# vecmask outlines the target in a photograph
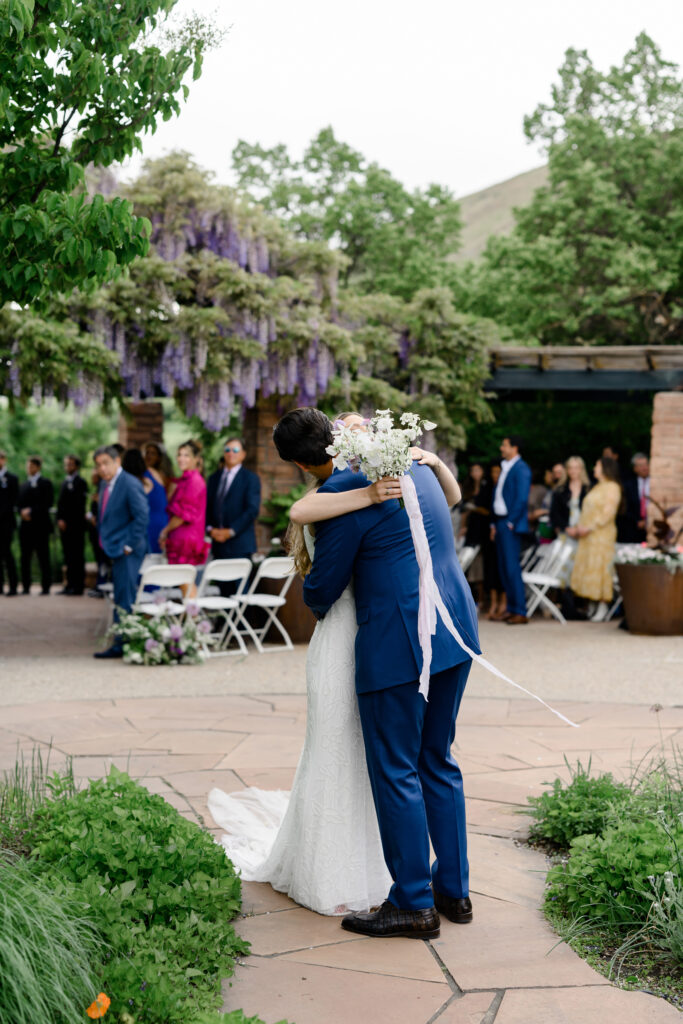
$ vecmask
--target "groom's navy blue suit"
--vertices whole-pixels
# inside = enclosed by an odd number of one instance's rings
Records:
[[[429,703],[417,692],[422,656],[417,633],[419,572],[407,515],[395,500],[316,524],[315,563],[304,584],[304,600],[320,618],[340,596],[353,576],[357,611],[356,684],[368,766],[386,862],[394,882],[388,898],[402,909],[424,909],[434,904],[430,881],[441,894],[458,898],[468,896],[468,870],[464,797],[461,772],[451,753],[457,713],[472,662],[439,620],[433,646]],[[476,608],[457,559],[449,510],[433,471],[414,462],[412,471],[432,555],[435,579],[455,625],[470,648],[479,653]],[[343,491],[368,485],[366,477],[347,471],[335,471],[319,491]],[[437,856],[430,872],[429,837]]]

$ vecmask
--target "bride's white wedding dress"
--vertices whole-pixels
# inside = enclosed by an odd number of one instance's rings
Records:
[[[384,901],[392,882],[383,859],[375,810],[369,782],[355,688],[354,642],[357,629],[353,594],[350,586],[317,625],[307,653],[307,721],[304,745],[290,794],[252,788],[229,795],[216,788],[209,793],[208,807],[217,825],[225,830],[221,843],[244,880],[267,882],[302,905],[324,915],[342,914],[349,910],[365,910]]]

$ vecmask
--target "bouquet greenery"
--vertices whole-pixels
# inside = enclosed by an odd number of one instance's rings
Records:
[[[370,481],[374,482],[384,477],[402,476],[410,470],[412,463],[411,447],[425,432],[436,428],[436,424],[422,419],[418,414],[407,412],[400,416],[401,427],[394,427],[394,412],[388,410],[378,410],[364,429],[340,423],[333,432],[333,443],[325,449],[333,458],[334,468],[343,469],[349,467],[364,474]]]
[[[210,646],[213,642],[211,622],[207,619],[199,617],[198,608],[190,604],[183,622],[162,615],[152,617],[118,610],[118,619],[107,632],[108,637],[118,636],[122,640],[124,659],[127,663],[144,665],[195,664],[203,662],[208,656]]]

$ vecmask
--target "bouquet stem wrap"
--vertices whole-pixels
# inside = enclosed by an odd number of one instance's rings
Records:
[[[419,567],[419,590],[418,635],[423,656],[423,663],[419,683],[419,692],[428,700],[432,653],[431,637],[436,633],[437,612],[450,633],[462,649],[476,662],[489,672],[536,700],[567,724],[576,728],[580,727],[561,713],[554,709],[541,698],[505,675],[481,655],[474,652],[463,640],[454,624],[434,578],[432,559],[415,485],[411,476],[407,474],[401,477],[401,487]]]

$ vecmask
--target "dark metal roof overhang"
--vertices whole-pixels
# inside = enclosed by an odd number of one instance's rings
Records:
[[[559,391],[572,392],[626,392],[633,391],[650,392],[683,388],[683,346],[606,346],[540,347],[503,346],[490,350],[491,376],[484,386],[489,390],[499,392]]]

